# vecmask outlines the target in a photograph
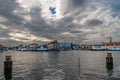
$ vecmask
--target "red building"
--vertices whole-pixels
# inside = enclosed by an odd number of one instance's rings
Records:
[[[103,43],[102,46],[120,46],[120,42],[105,42],[107,43]]]

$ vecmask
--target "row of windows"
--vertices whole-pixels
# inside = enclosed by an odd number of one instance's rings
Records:
[[[120,42],[115,42],[117,43],[103,43],[103,46],[120,46]]]

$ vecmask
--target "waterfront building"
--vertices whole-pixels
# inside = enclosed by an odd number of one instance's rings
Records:
[[[88,48],[87,47],[86,45],[80,45],[80,49],[84,50]]]
[[[55,46],[58,42],[59,41],[55,40],[50,42],[44,45],[47,46],[49,50],[57,49],[56,48],[56,46]]]
[[[3,44],[2,46],[0,43],[0,52],[4,50]]]
[[[102,47],[108,50],[120,50],[120,42],[106,42],[102,44]]]
[[[73,48],[73,44],[71,43],[57,43],[56,45],[56,49],[63,50],[72,50]]]
[[[30,45],[29,43],[29,48],[31,51],[35,51],[36,49],[39,45],[36,43],[31,43]]]
[[[39,45],[36,43],[32,43],[28,46],[33,47],[35,47]]]
[[[97,51],[101,50],[105,50],[104,46],[103,48],[102,45],[90,45],[89,51],[90,50],[97,50],[95,51],[99,50]]]
[[[73,44],[73,49],[75,50],[79,50],[80,48],[81,47],[77,44]]]
[[[120,42],[105,42],[107,43],[103,43],[102,45],[107,47],[108,46],[120,46]]]
[[[19,52],[23,47],[23,45],[21,43],[18,47]]]
[[[19,48],[23,48],[23,45],[21,44],[17,47]]]

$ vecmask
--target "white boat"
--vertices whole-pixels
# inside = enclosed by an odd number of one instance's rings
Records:
[[[27,51],[27,48],[21,48],[20,51]]]
[[[42,46],[39,48],[37,48],[37,51],[48,51],[48,50],[47,46],[46,48]]]
[[[107,48],[107,50],[112,51],[120,51],[120,47],[110,47],[112,48]]]

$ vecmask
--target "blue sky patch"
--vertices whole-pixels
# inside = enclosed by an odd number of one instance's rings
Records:
[[[55,7],[51,7],[50,5],[49,10],[50,10],[52,14],[56,14],[56,8]]]

